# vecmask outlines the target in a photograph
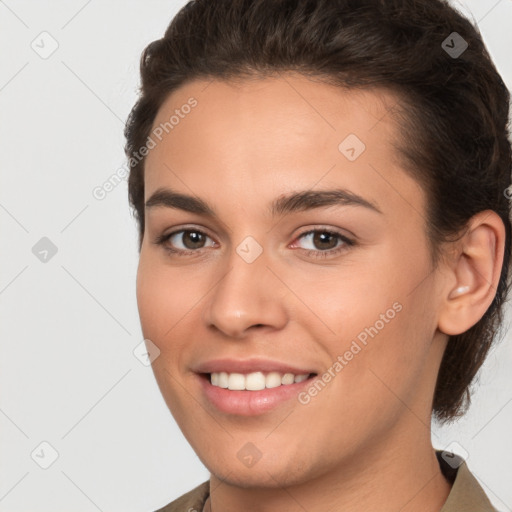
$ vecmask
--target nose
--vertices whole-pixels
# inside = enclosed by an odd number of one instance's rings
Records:
[[[234,249],[225,265],[219,271],[219,276],[216,280],[212,290],[207,296],[203,306],[202,320],[208,329],[215,329],[232,338],[244,338],[250,330],[265,328],[269,330],[282,329],[288,321],[287,310],[284,300],[287,291],[284,285],[268,267],[269,262],[265,251],[254,261],[250,263],[244,260]]]

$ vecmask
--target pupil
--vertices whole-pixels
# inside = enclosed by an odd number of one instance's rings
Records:
[[[184,233],[183,238],[184,245],[189,249],[201,248],[204,241],[202,233],[187,231],[189,232]]]
[[[336,238],[332,234],[324,232],[315,233],[313,241],[315,246],[320,249],[331,249],[336,247]],[[327,246],[325,245],[327,242]]]

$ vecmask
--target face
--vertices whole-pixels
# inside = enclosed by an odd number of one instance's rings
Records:
[[[292,73],[275,78],[248,80],[237,83],[194,81],[173,92],[162,106],[154,122],[154,145],[147,157],[145,169],[146,222],[137,277],[137,297],[143,333],[161,352],[152,364],[160,389],[177,423],[205,466],[214,474],[233,484],[272,487],[303,482],[372,459],[428,430],[435,379],[446,339],[436,332],[437,273],[432,270],[425,231],[425,198],[421,187],[400,167],[393,144],[399,132],[388,110],[397,102],[390,93],[345,91]],[[212,385],[207,374],[228,373],[213,377],[217,385]],[[269,389],[249,390],[240,387],[261,387],[263,382]],[[160,128],[174,115],[171,128]]]

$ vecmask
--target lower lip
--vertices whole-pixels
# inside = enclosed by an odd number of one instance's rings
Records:
[[[316,376],[315,375],[301,382],[287,385],[283,385],[273,388],[267,388],[258,391],[240,390],[233,391],[210,384],[210,375],[201,374],[197,376],[201,382],[202,388],[206,396],[209,400],[216,408],[225,413],[246,416],[250,416],[262,414],[273,409],[287,401],[294,398],[297,399],[297,395],[306,387],[310,385]]]

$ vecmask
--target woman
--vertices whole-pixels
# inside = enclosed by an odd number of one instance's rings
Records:
[[[186,5],[171,22],[163,38],[148,45],[141,60],[142,93],[128,120],[126,152],[130,160],[129,194],[139,224],[140,256],[136,290],[142,328],[149,351],[156,354],[152,364],[160,389],[178,425],[211,475],[210,479],[160,510],[247,511],[351,510],[408,511],[491,511],[493,506],[461,457],[431,446],[431,417],[447,422],[463,414],[469,403],[469,386],[497,335],[508,290],[511,230],[506,189],[510,184],[511,150],[507,128],[510,96],[475,27],[443,0],[196,0]]]

